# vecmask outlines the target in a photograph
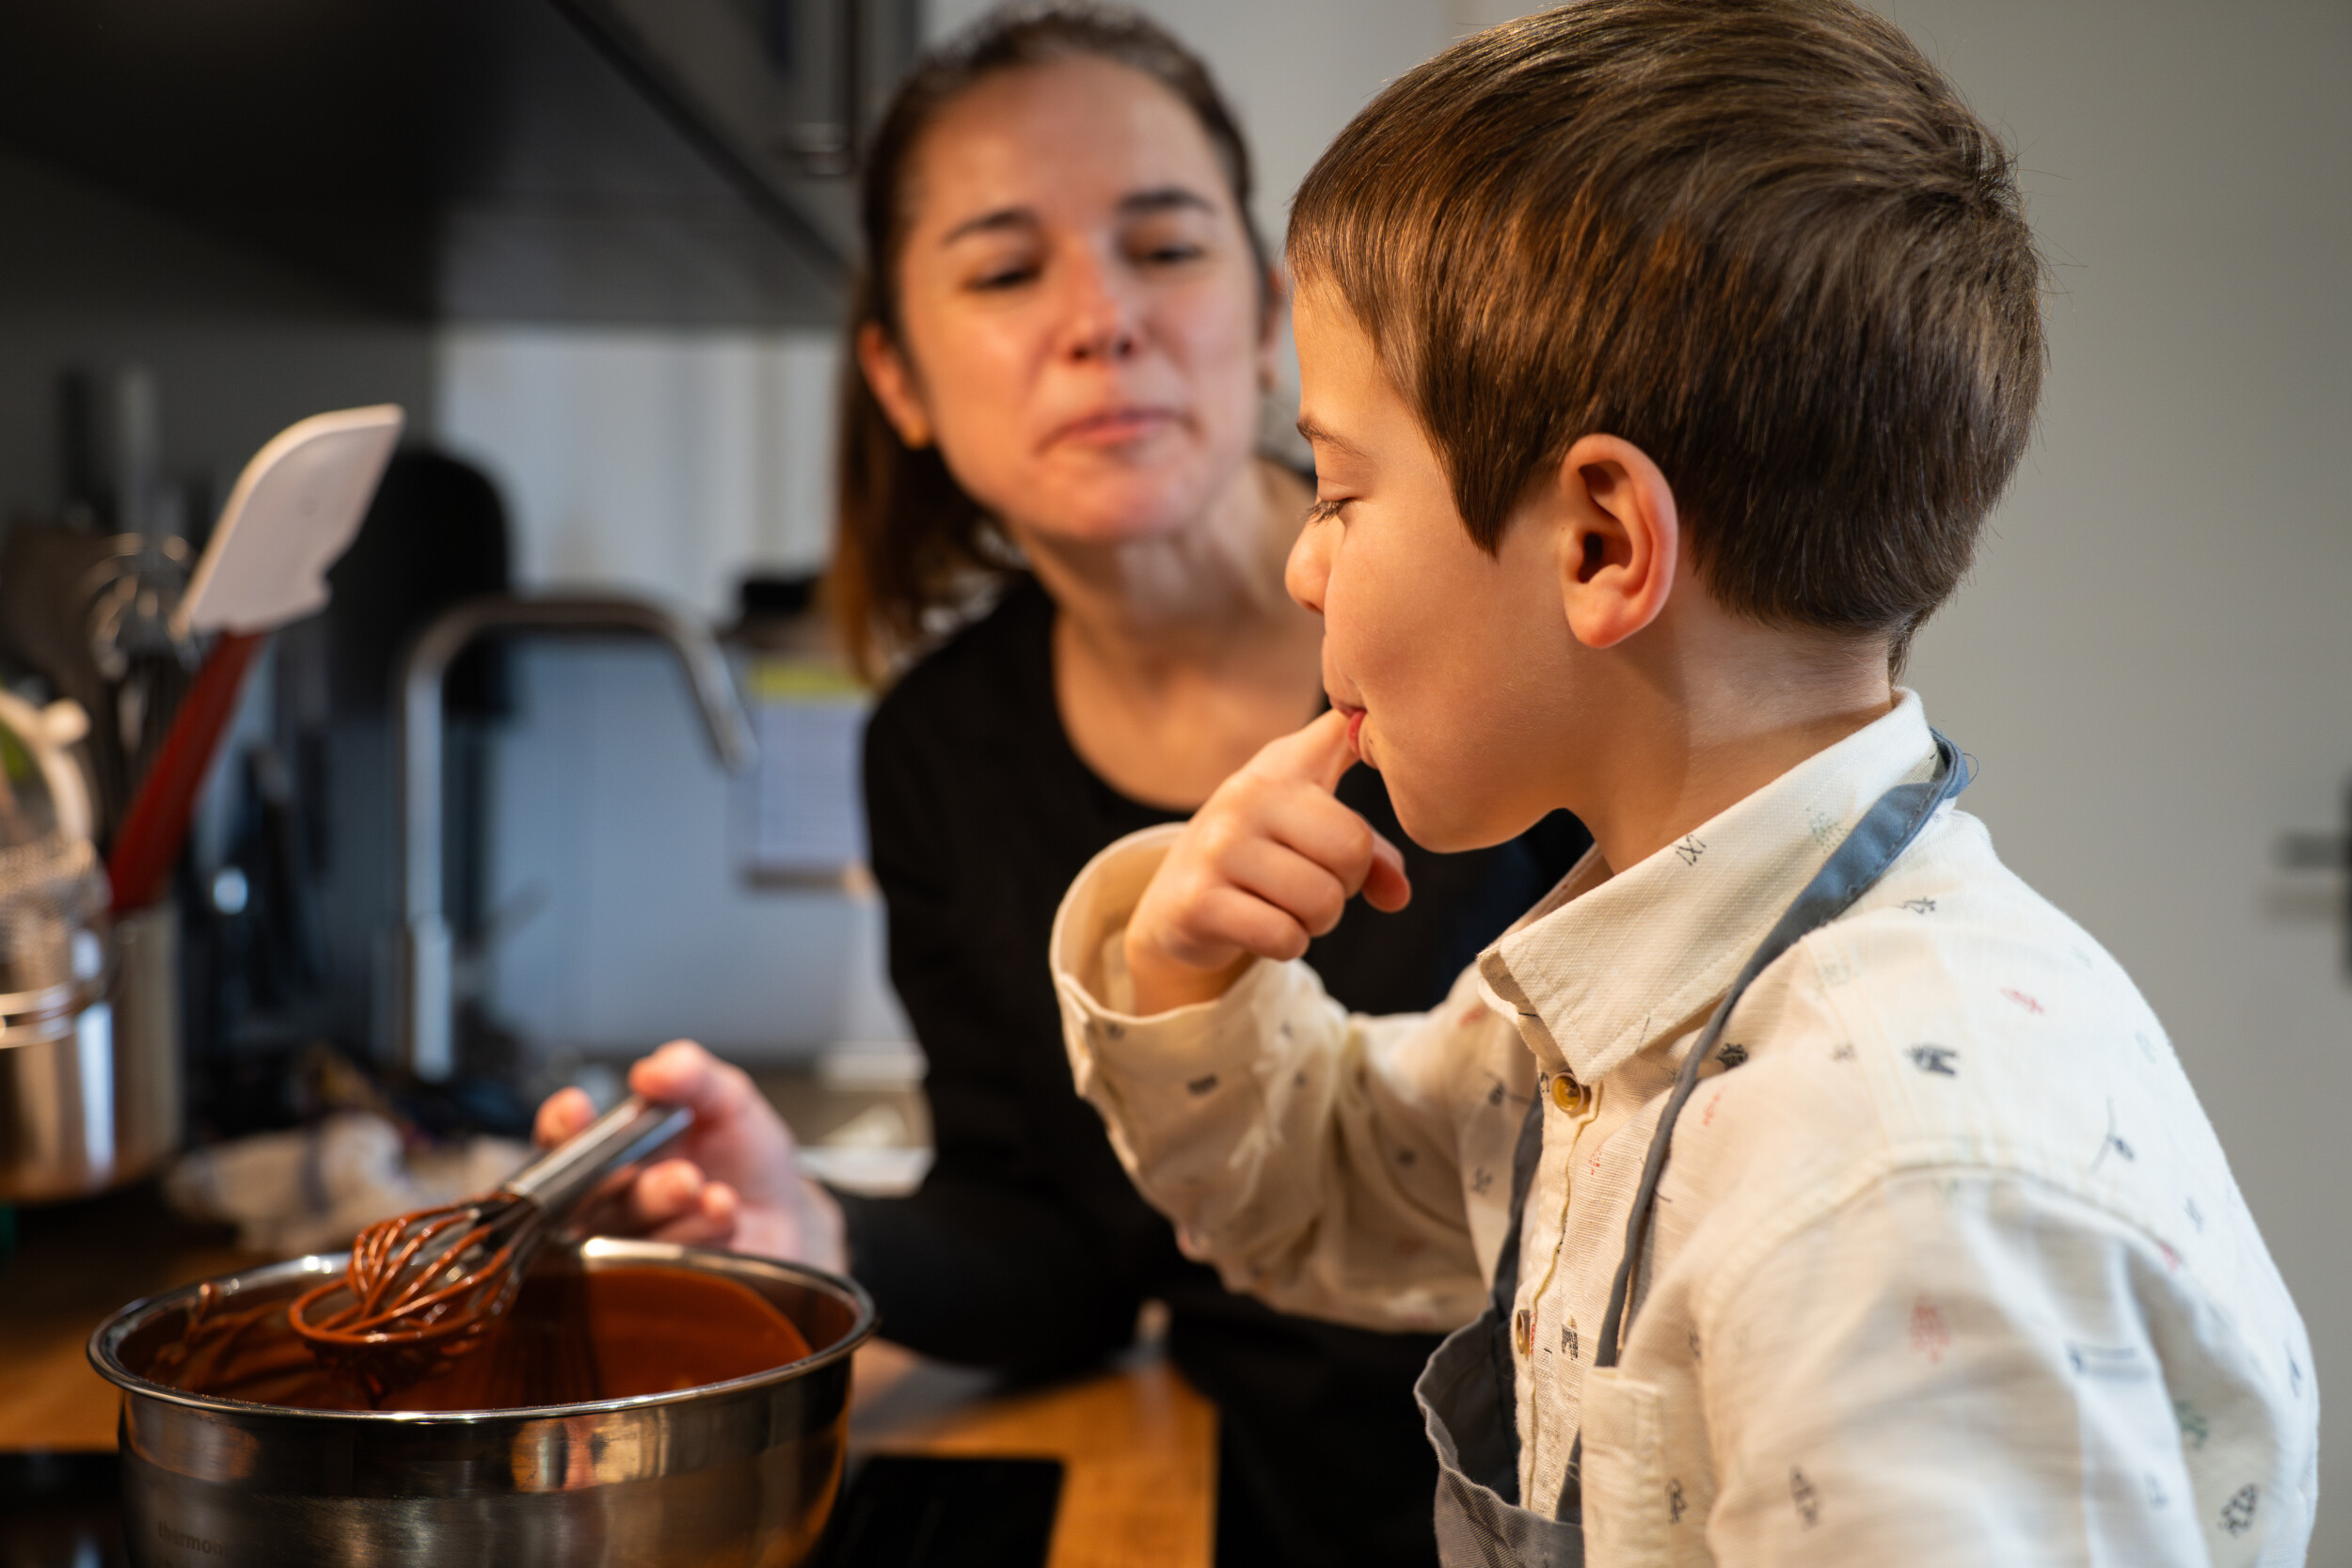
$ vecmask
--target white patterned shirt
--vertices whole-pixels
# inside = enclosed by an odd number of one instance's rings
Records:
[[[1143,1194],[1175,1221],[1185,1250],[1279,1308],[1382,1329],[1453,1329],[1482,1310],[1508,1227],[1512,1152],[1532,1094],[1542,1101],[1542,1153],[1526,1207],[1513,1322],[1521,1498],[1549,1513],[1579,1433],[1589,1560],[1596,1564],[2301,1564],[2315,1509],[2317,1401],[2306,1333],[2170,1044],[2129,978],[2090,937],[1999,863],[1981,822],[1947,805],[1851,912],[1794,944],[1743,995],[1672,1137],[1640,1299],[1618,1368],[1590,1367],[1646,1150],[1677,1067],[1749,953],[1882,792],[1932,772],[1933,746],[1916,696],[1905,691],[1895,709],[1638,864],[1613,874],[1596,852],[1487,950],[1429,1015],[1349,1016],[1303,963],[1254,962],[1222,999],[1144,1019],[1130,1014],[1120,935],[1177,829],[1133,834],[1097,856],[1064,898],[1051,949],[1073,1072]]]

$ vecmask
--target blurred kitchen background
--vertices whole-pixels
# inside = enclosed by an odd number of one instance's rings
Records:
[[[671,654],[654,641],[533,637],[500,641],[452,675],[444,872],[459,1026],[447,1123],[504,1128],[537,1089],[687,1034],[758,1068],[903,1079],[920,1069],[882,976],[880,909],[861,879],[851,765],[859,698],[828,663],[804,605],[827,552],[831,413],[855,134],[913,49],[985,8],[974,0],[262,0],[194,8],[141,0],[0,0],[0,510],[9,528],[202,532],[245,459],[276,430],[315,410],[393,401],[409,410],[409,443],[323,618],[282,636],[241,712],[179,881],[191,983],[185,1045],[199,1137],[286,1124],[319,1057],[385,1066],[398,895],[389,679],[396,649],[440,609],[473,593],[634,594],[673,606],[720,637],[764,752],[741,777],[721,770]],[[2344,859],[2352,824],[2352,9],[2338,0],[1886,0],[2017,150],[2052,272],[2052,369],[2039,438],[1964,593],[1921,637],[1910,680],[1981,768],[1969,799],[2012,863],[2120,956],[2167,1022],[2312,1327],[2324,1386],[2352,1378],[2352,1257],[2338,1207],[2352,1182],[2352,941]],[[1509,0],[1156,0],[1146,5],[1215,64],[1255,145],[1267,232],[1320,147],[1384,81],[1463,32],[1517,14]],[[2352,1509],[2327,1503],[2312,1561],[2352,1564]],[[2352,1492],[2352,1449],[2322,1456],[2330,1498]]]

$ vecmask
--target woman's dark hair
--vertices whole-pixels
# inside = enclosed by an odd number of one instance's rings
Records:
[[[862,674],[874,679],[937,632],[941,617],[968,602],[991,579],[1018,567],[1017,555],[995,523],[952,477],[936,448],[913,449],[900,440],[866,381],[855,346],[869,323],[901,345],[897,278],[910,216],[908,190],[914,152],[936,118],[960,96],[996,73],[1076,58],[1097,58],[1126,67],[1162,85],[1192,112],[1219,161],[1263,280],[1266,252],[1248,214],[1251,181],[1248,152],[1233,118],[1202,62],[1157,24],[1130,11],[1083,3],[1001,6],[924,56],[896,92],[866,150],[861,175],[860,210],[864,255],[853,287],[839,385],[835,552],[826,585],[831,612],[851,660]]]

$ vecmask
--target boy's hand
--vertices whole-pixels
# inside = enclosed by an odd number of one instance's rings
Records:
[[[1359,893],[1384,911],[1404,908],[1410,892],[1400,851],[1332,795],[1338,781],[1356,761],[1345,714],[1335,710],[1269,745],[1222,784],[1190,821],[1148,886],[1124,933],[1124,953],[1135,988],[1136,1012],[1147,1015],[1221,996],[1253,955],[1285,961],[1304,954],[1310,941],[1335,927],[1348,898]]]

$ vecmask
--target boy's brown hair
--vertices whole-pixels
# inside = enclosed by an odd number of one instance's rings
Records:
[[[1491,552],[1520,497],[1584,433],[1612,433],[1643,448],[1672,483],[1700,570],[1719,603],[1770,623],[1890,636],[1895,657],[1967,570],[1978,531],[2026,443],[2042,372],[2042,270],[2005,150],[1896,27],[1845,0],[1585,0],[1467,39],[1393,83],[1346,128],[1311,171],[1295,201],[1288,251],[1300,283],[1337,289],[1441,454],[1469,532]]]

